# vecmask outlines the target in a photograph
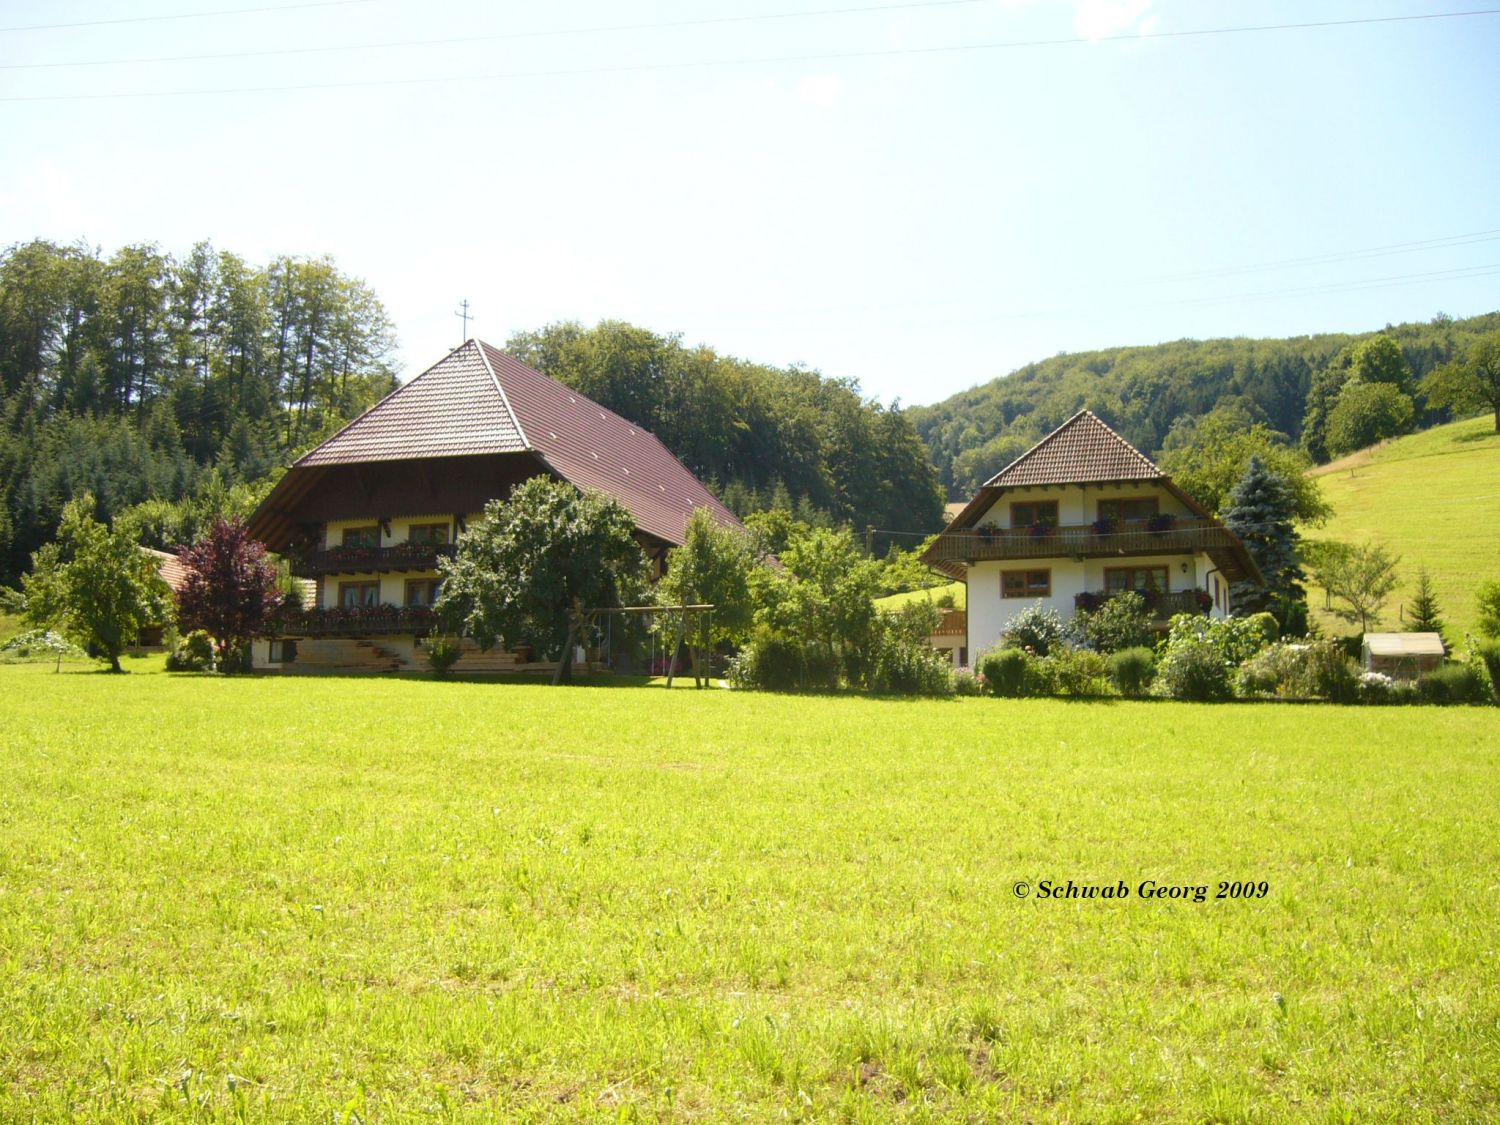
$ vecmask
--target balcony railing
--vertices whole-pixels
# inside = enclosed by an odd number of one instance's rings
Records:
[[[1143,598],[1147,610],[1157,621],[1165,621],[1179,614],[1207,614],[1212,608],[1212,598],[1206,591],[1195,589],[1165,593],[1150,591],[1134,591]],[[1075,609],[1094,611],[1117,595],[1119,591],[1084,592],[1074,596]]]
[[[424,636],[435,628],[435,619],[430,607],[378,605],[355,607],[337,607],[329,609],[284,609],[274,617],[269,630],[274,637],[359,637],[385,635],[401,635]]]
[[[364,573],[398,571],[435,571],[439,559],[453,556],[456,548],[451,544],[422,544],[402,543],[385,547],[341,547],[309,552],[293,559],[293,570],[296,575],[309,577],[337,573]]]
[[[1090,525],[1039,526],[1010,529],[987,527],[946,532],[926,551],[925,560],[933,563],[1066,557],[1132,556],[1187,553],[1234,546],[1233,535],[1214,519],[1163,519],[1146,524],[1114,524],[1101,521]]]

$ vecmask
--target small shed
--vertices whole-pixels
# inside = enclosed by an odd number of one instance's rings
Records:
[[[1440,667],[1447,651],[1440,634],[1431,632],[1421,633],[1365,633],[1363,640],[1363,664],[1366,671],[1382,673],[1393,678],[1409,680]]]
[[[968,664],[966,611],[957,609],[941,609],[941,622],[928,640],[931,646],[946,656],[957,668]]]

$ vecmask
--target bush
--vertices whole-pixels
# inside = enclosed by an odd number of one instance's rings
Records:
[[[1253,625],[1260,634],[1265,645],[1273,644],[1281,638],[1281,629],[1276,617],[1272,613],[1264,611],[1249,615],[1246,619],[1247,623]]]
[[[1378,705],[1405,702],[1412,693],[1390,677],[1384,674],[1375,672],[1366,672],[1359,675],[1357,686],[1357,698],[1362,704]]]
[[[1054,646],[1062,643],[1065,633],[1064,626],[1056,610],[1038,603],[1020,611],[1008,621],[1002,632],[1002,643],[1007,648],[1028,649],[1039,656],[1046,656]]]
[[[1051,686],[1055,691],[1077,696],[1100,696],[1112,694],[1110,661],[1105,655],[1087,649],[1063,647],[1054,650],[1044,662],[1050,672]]]
[[[1351,702],[1360,696],[1359,666],[1346,655],[1342,645],[1338,641],[1323,640],[1309,643],[1275,644],[1264,649],[1242,665],[1236,676],[1237,692],[1243,696],[1273,696],[1285,698],[1323,698],[1338,702]]]
[[[751,640],[730,663],[727,675],[732,684],[741,688],[785,692],[833,690],[838,684],[838,661],[829,646],[820,642],[802,642],[762,625],[755,630]]]
[[[85,656],[84,651],[56,632],[41,630],[32,630],[13,637],[0,646],[0,657],[8,663],[20,663],[42,661],[55,661],[61,658],[81,658]]]
[[[166,670],[172,672],[198,672],[211,671],[215,668],[213,643],[208,633],[202,630],[194,630],[181,639],[178,645],[168,656],[166,662]]]
[[[990,690],[998,696],[1017,697],[1025,694],[1027,687],[1027,657],[1025,652],[1016,648],[1005,648],[981,657],[979,669]]]
[[[1481,634],[1489,638],[1500,639],[1500,580],[1491,579],[1480,583],[1476,590],[1476,600],[1478,611],[1478,619],[1477,626]]]
[[[425,644],[426,659],[429,667],[438,678],[445,678],[462,655],[462,645],[459,638],[448,634],[439,634],[429,638]]]
[[[878,693],[908,695],[943,696],[952,695],[955,689],[951,667],[945,656],[922,643],[913,643],[909,639],[887,634],[880,643],[868,677],[870,690]]]
[[[1109,658],[1109,669],[1111,677],[1122,694],[1136,696],[1144,694],[1151,684],[1155,671],[1155,654],[1149,647],[1140,646],[1120,650]]]
[[[984,688],[984,681],[982,677],[970,669],[962,667],[954,670],[952,677],[953,688],[956,695],[964,697],[970,697],[982,695]]]
[[[1078,611],[1073,620],[1073,627],[1081,640],[1100,653],[1109,654],[1129,648],[1149,645],[1153,639],[1152,622],[1143,597],[1135,591],[1125,591],[1116,594],[1095,611]]]
[[[1419,699],[1424,703],[1453,705],[1488,703],[1491,697],[1490,689],[1478,667],[1469,664],[1451,663],[1443,666],[1418,679],[1416,691]]]
[[[1500,701],[1500,641],[1491,640],[1478,642],[1473,647],[1473,656],[1482,663],[1488,674],[1492,690],[1497,701]]]
[[[1230,677],[1232,664],[1226,660],[1219,646],[1204,638],[1188,638],[1172,645],[1161,659],[1155,683],[1160,693],[1175,699],[1193,701],[1217,701],[1231,698],[1233,694]]]

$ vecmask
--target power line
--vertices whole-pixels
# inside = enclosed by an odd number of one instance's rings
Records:
[[[1150,284],[1211,279],[1251,273],[1267,272],[1409,253],[1433,249],[1443,249],[1476,243],[1500,240],[1500,228],[1412,242],[1389,244],[1366,249],[1335,252],[1235,267],[1221,267],[1144,279],[1141,283]]]
[[[0,102],[81,101],[292,92],[410,86],[555,77],[580,77],[790,63],[842,61],[1102,43],[1221,36],[1245,33],[1258,33],[1500,15],[1499,8],[1408,15],[1159,32],[1128,33],[1091,39],[1084,37],[1005,41],[912,48],[902,48],[625,65],[389,79],[369,79],[334,82],[108,93],[4,96]],[[334,2],[358,3],[366,0],[330,0]]]
[[[989,3],[994,0],[909,0],[909,2],[691,19],[674,21],[608,25],[422,39],[397,40],[356,44],[343,43],[323,46],[278,48],[228,52],[74,61],[0,64],[0,70],[46,69],[225,60],[443,46],[597,34],[678,29],[707,26],[922,9],[931,9]]]
[[[233,15],[270,13],[315,8],[336,7],[370,3],[374,0],[305,0],[305,2],[282,5],[249,7],[208,11],[141,16],[59,23],[0,27],[0,33],[24,32],[199,19]]]
[[[1355,281],[1224,296],[1187,298],[1179,301],[1157,302],[1157,306],[1196,306],[1327,293],[1349,292],[1403,285],[1423,281],[1469,279],[1500,274],[1500,263],[1486,264],[1420,273],[1405,274]]]

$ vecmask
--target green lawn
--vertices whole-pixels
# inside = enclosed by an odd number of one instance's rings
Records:
[[[488,1121],[513,1118],[1117,1121],[1490,1121],[1500,1114],[1500,836],[1494,826],[1500,745],[1494,710],[968,700],[928,702],[382,679],[117,676],[23,665],[0,670],[0,1120]],[[1254,900],[1021,901],[1015,882],[1267,882],[1269,894]]]
[[[1325,527],[1307,530],[1308,537],[1337,539],[1358,544],[1373,539],[1400,553],[1402,583],[1389,602],[1381,627],[1400,630],[1399,607],[1410,598],[1419,564],[1428,567],[1447,621],[1450,642],[1462,643],[1464,631],[1473,629],[1476,618],[1475,587],[1483,579],[1500,579],[1500,438],[1489,415],[1435,428],[1361,452],[1315,472],[1337,514]],[[1353,632],[1356,628],[1322,613],[1323,591],[1311,588],[1309,602],[1326,628],[1335,633]]]
[[[945,594],[952,596],[955,609],[965,609],[967,586],[961,582],[952,582],[935,587],[896,594],[877,599],[875,604],[882,609],[889,611],[897,610],[906,603],[917,600],[935,601]]]

